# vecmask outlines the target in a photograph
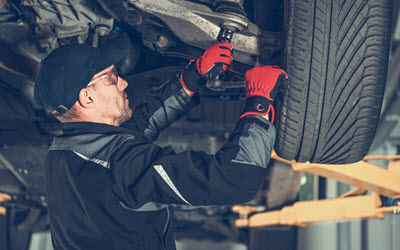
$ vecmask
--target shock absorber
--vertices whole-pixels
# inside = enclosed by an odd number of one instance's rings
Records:
[[[243,19],[247,20],[245,10],[244,12],[243,4],[244,0],[215,0],[214,3],[215,11],[219,13],[226,15],[231,16],[230,20],[224,21],[221,25],[221,30],[218,37],[219,42],[231,42],[232,37],[235,32],[240,32],[244,28],[239,22],[235,22],[235,19]]]
[[[247,22],[246,14],[243,7],[243,0],[215,0],[214,3],[215,11],[222,14],[227,17],[223,23],[221,23],[221,29],[218,36],[218,42],[226,42],[230,43],[235,32],[240,32],[244,28],[242,24],[241,20],[245,19]],[[223,80],[222,80],[225,75],[221,65],[215,65],[221,68],[220,72],[223,72],[207,82],[207,87],[212,90],[219,91],[226,90],[223,86]]]

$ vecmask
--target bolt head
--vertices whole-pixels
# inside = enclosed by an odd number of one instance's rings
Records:
[[[168,44],[169,41],[167,37],[162,35],[160,36],[159,37],[157,43],[157,45],[161,48],[165,48]]]

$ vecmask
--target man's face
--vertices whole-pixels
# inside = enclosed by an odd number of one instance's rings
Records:
[[[114,67],[114,64],[106,69],[94,75],[91,82],[95,82],[96,83],[90,84],[93,89],[95,93],[95,99],[97,110],[102,117],[108,120],[112,120],[113,125],[118,126],[122,123],[131,118],[132,114],[132,111],[129,106],[129,101],[128,101],[126,92],[124,91],[128,84],[125,80],[118,76]]]

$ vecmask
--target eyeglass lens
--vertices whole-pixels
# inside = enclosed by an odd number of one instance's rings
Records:
[[[114,67],[111,72],[109,80],[110,80],[110,84],[116,84],[114,85],[118,84],[118,73],[116,69]]]

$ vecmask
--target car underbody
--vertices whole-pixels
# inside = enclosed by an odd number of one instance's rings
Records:
[[[343,137],[358,138],[358,132],[351,129],[357,125],[365,123],[361,115],[350,113],[341,114],[348,108],[335,106],[339,99],[326,99],[324,95],[312,97],[311,89],[313,80],[330,82],[328,78],[331,72],[343,72],[344,77],[332,76],[338,87],[342,81],[352,81],[352,75],[361,74],[356,67],[347,79],[345,64],[359,65],[347,58],[358,54],[363,48],[361,40],[368,44],[368,39],[353,40],[360,50],[353,52],[353,43],[342,48],[345,38],[335,47],[318,46],[317,40],[329,38],[325,43],[333,44],[341,29],[334,35],[321,32],[322,36],[310,40],[312,54],[299,45],[309,39],[296,34],[304,32],[307,37],[307,26],[299,27],[300,21],[309,17],[316,22],[308,26],[324,29],[308,11],[304,1],[256,0],[250,1],[230,0],[46,0],[0,0],[0,143],[0,192],[12,195],[13,199],[6,204],[10,223],[17,231],[41,231],[49,228],[46,210],[44,171],[45,158],[53,137],[61,133],[59,122],[41,109],[33,105],[33,86],[40,62],[46,55],[59,46],[70,43],[84,43],[96,47],[123,33],[127,33],[131,41],[128,54],[117,66],[121,76],[129,82],[127,93],[132,106],[142,102],[144,94],[156,88],[184,69],[189,61],[201,55],[206,48],[217,42],[224,27],[231,30],[234,60],[230,74],[217,86],[209,86],[200,91],[201,103],[160,135],[156,142],[162,146],[170,145],[178,152],[186,150],[202,150],[210,154],[215,153],[227,138],[238,119],[245,96],[244,73],[253,66],[266,65],[277,65],[286,69],[293,81],[281,89],[282,96],[277,104],[277,118],[284,121],[278,124],[278,154],[285,158],[303,161],[338,162],[354,161],[366,154],[366,150],[357,151],[353,158],[331,145],[335,144],[334,138],[343,132]],[[177,238],[209,238],[248,242],[247,230],[234,227],[233,222],[237,215],[231,212],[230,207],[206,207],[190,211],[176,210],[175,221]],[[302,174],[296,173],[287,165],[271,161],[268,175],[258,194],[250,204],[260,206],[265,210],[282,207],[298,199]],[[305,121],[315,114],[311,103],[321,103],[314,110],[320,114],[330,101],[336,104],[331,109],[337,120],[355,116],[349,126],[342,129],[332,117],[316,116],[315,123],[322,122],[312,131]],[[342,8],[356,16],[367,8],[363,1],[342,1]],[[371,113],[376,119],[359,143],[371,145],[372,139],[364,139],[365,135],[374,135],[380,112],[380,103]],[[354,103],[351,96],[363,83],[361,79],[359,85],[349,86],[350,90],[334,88],[332,96],[337,92],[347,96],[343,102]],[[333,11],[325,15],[327,20],[336,13],[333,6],[320,7],[322,1],[315,0],[312,6],[317,17],[319,8]],[[384,83],[382,79],[373,84],[377,102],[382,103]],[[341,25],[350,32],[363,32],[364,25],[355,31],[349,31],[352,25],[358,27],[356,17],[348,22],[345,16]],[[391,0],[369,0],[383,10],[389,9]],[[328,125],[328,135],[333,127],[332,136],[325,140],[319,140],[318,133],[323,133],[325,119]],[[309,100],[304,109],[296,110],[304,103],[292,97],[306,93]],[[333,50],[343,54],[335,67],[330,66]],[[305,122],[297,129],[290,120],[291,113]],[[370,45],[384,48],[382,54],[388,54],[385,39],[381,43]],[[311,70],[303,72],[311,78],[303,77],[299,69],[308,64]],[[296,81],[311,82],[302,92]],[[387,58],[375,64],[386,64],[381,74],[386,75]],[[321,71],[315,70],[317,59],[321,61]],[[316,145],[327,150],[323,152],[311,148]],[[346,144],[351,139],[339,143],[347,152]],[[319,50],[327,55],[316,59]],[[305,137],[310,138],[310,146],[306,143]],[[317,34],[319,30],[313,29],[310,33]],[[357,139],[352,145],[357,148]],[[372,56],[366,52],[365,58]],[[317,73],[324,77],[318,78]],[[371,36],[366,32],[365,37]]]

